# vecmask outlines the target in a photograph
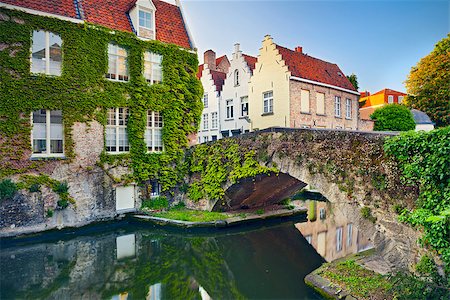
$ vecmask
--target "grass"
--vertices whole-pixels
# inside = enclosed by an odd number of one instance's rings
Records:
[[[321,276],[342,287],[346,290],[353,296],[359,299],[391,299],[392,297],[389,292],[392,287],[392,283],[390,283],[386,277],[364,268],[356,264],[354,260],[348,260],[346,261],[340,262],[326,266],[320,273]]]
[[[183,209],[173,209],[168,211],[152,213],[152,216],[170,219],[177,220],[193,222],[208,222],[222,220],[227,219],[229,216],[223,213],[215,212],[202,211]]]

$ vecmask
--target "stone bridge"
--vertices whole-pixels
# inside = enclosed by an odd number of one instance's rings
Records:
[[[383,148],[384,140],[397,134],[384,132],[343,131],[322,129],[271,128],[230,138],[234,140],[239,146],[241,152],[255,151],[255,157],[262,166],[274,167],[280,172],[241,180],[233,185],[229,180],[224,186],[225,192],[225,201],[210,201],[206,206],[210,209],[227,211],[242,208],[252,208],[261,207],[273,204],[284,198],[291,196],[297,191],[308,184],[327,198],[332,203],[344,202],[357,203],[385,209],[394,203],[406,206],[411,205],[417,197],[417,190],[412,187],[405,187],[400,181],[401,173],[393,159],[386,157]],[[224,143],[223,139],[209,144]]]

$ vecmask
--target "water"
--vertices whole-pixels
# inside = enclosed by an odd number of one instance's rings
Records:
[[[101,299],[238,299],[242,298],[257,299],[322,299],[303,283],[304,277],[325,261],[302,236],[292,221],[281,223],[277,221],[239,228],[201,231],[166,230],[143,223],[124,221],[118,223],[102,224],[71,232],[47,233],[34,238],[2,241],[0,259],[1,280],[0,299]]]
[[[31,238],[1,241],[0,264],[0,299],[152,299],[297,299],[322,299],[315,292],[304,284],[304,277],[326,261],[331,261],[370,248],[371,243],[346,216],[349,206],[333,205],[328,202],[300,201],[296,205],[302,205],[315,212],[316,219],[294,218],[283,221],[272,220],[230,229],[186,230],[155,226],[145,222],[137,222],[130,219],[120,222],[99,224],[72,231],[45,233]]]

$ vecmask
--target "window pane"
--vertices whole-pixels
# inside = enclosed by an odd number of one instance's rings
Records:
[[[33,112],[33,127],[32,131],[33,139],[33,153],[46,153],[46,117],[46,110],[39,110]]]
[[[108,109],[107,125],[116,125],[116,118],[115,109]]]
[[[128,117],[128,109],[126,108],[118,108],[118,125],[127,125]]]
[[[46,54],[45,47],[46,43],[45,32],[43,31],[33,31],[32,44],[32,51],[31,72],[34,73],[46,73]]]
[[[119,134],[119,151],[129,151],[129,147],[128,140],[127,132],[126,128],[118,128]]]
[[[150,129],[146,129],[144,134],[144,138],[147,146],[147,150],[150,151],[154,150],[152,148],[152,130]]]
[[[159,112],[155,112],[154,115],[155,120],[155,124],[154,126],[158,128],[162,128],[163,127],[163,123],[162,116]]]
[[[49,38],[50,66],[49,73],[52,75],[60,75],[61,73],[62,51],[62,42],[61,37],[53,33],[49,33]]]
[[[61,109],[56,111],[51,111],[50,114],[50,152],[53,153],[63,153],[63,132],[62,117],[62,113]]]
[[[117,151],[116,150],[116,129],[114,128],[106,128],[106,151],[113,152]]]
[[[155,151],[163,151],[162,133],[162,129],[154,129],[155,142],[155,148],[154,146]]]
[[[116,77],[117,71],[116,64],[117,60],[117,56],[110,54],[108,58],[108,71],[107,78],[115,79]]]

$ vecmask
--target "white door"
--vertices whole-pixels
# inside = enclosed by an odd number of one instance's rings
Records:
[[[133,185],[128,186],[116,187],[116,211],[134,209],[135,207],[135,202],[134,191],[135,189]]]

